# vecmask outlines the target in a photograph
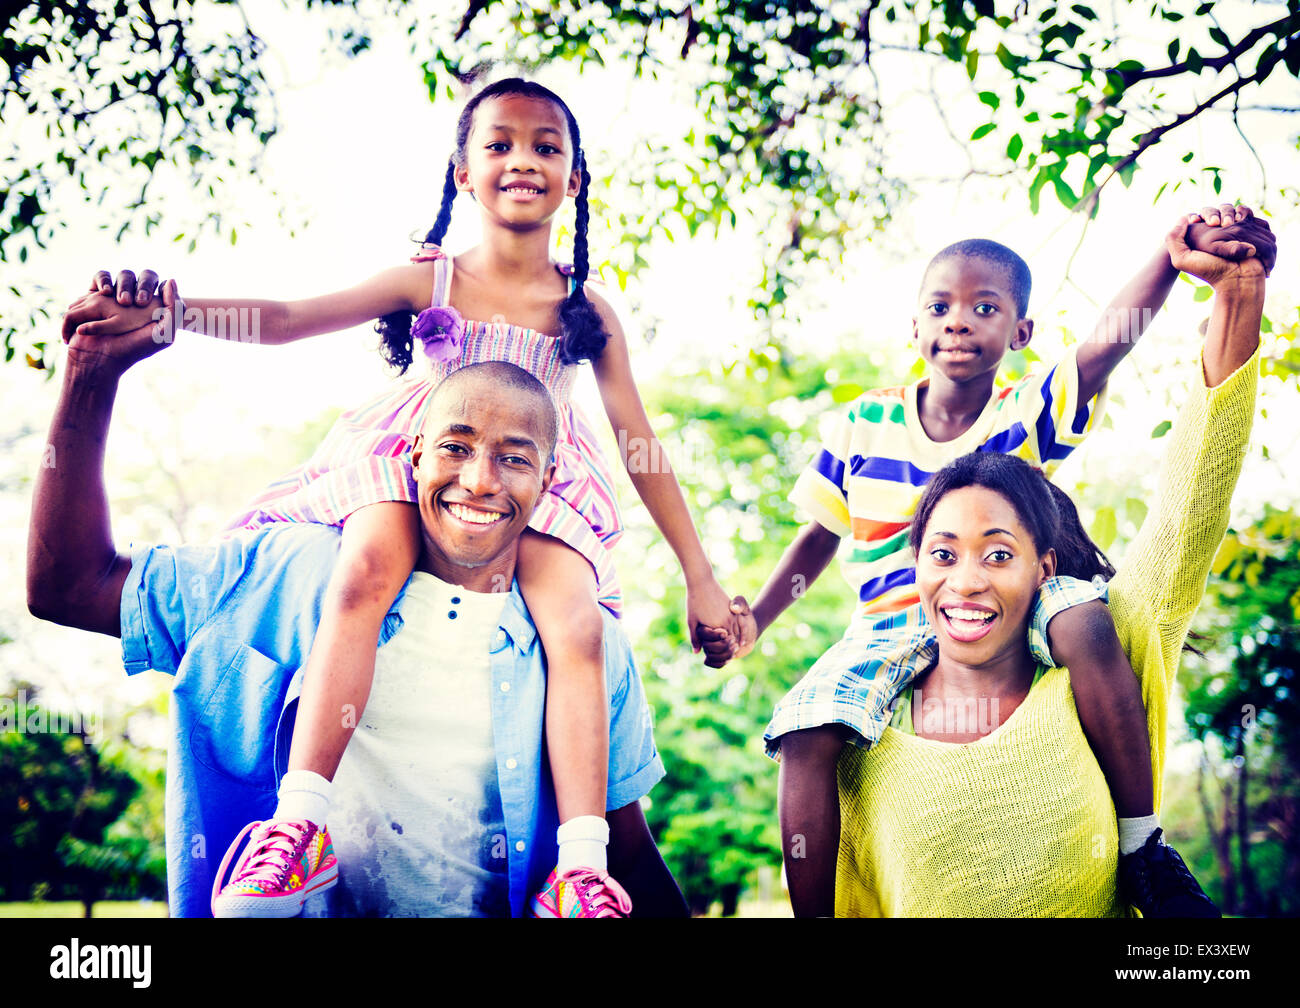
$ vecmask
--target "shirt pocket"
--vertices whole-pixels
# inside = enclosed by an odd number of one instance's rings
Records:
[[[197,705],[199,712],[193,727],[191,746],[195,758],[207,768],[249,786],[273,790],[276,785],[274,758],[277,729],[293,670],[274,661],[248,645],[243,645],[221,675],[209,696]]]

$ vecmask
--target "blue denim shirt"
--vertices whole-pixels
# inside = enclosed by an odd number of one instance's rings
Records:
[[[316,525],[275,525],[200,546],[134,548],[121,602],[123,660],[128,675],[152,668],[174,675],[165,796],[169,903],[172,916],[208,916],[213,877],[228,846],[247,822],[267,818],[275,811],[278,780],[285,770],[303,665],[313,640],[340,539],[337,529]],[[492,716],[499,784],[506,826],[511,913],[519,917],[556,862],[554,789],[543,757],[545,666],[541,643],[515,583],[491,648]],[[605,616],[604,655],[610,710],[610,760],[607,807],[615,810],[645,795],[665,773],[653,740],[650,713],[626,638],[617,620]],[[385,620],[379,637],[381,646],[401,629],[402,591]]]

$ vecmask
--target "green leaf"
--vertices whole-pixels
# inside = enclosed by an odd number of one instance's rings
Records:
[[[1000,98],[996,93],[988,91],[983,91],[978,94],[979,100],[994,110],[998,109],[1000,104]]]
[[[1006,150],[1007,157],[1013,161],[1017,160],[1023,149],[1023,141],[1018,133],[1012,135],[1008,142]]]
[[[1197,286],[1197,288],[1193,295],[1194,301],[1199,303],[1207,301],[1211,298],[1213,291],[1209,286]]]
[[[1102,507],[1097,510],[1092,529],[1092,537],[1102,550],[1107,550],[1114,543],[1118,529],[1117,519],[1114,509],[1110,507]]]
[[[995,123],[985,123],[975,129],[971,135],[971,140],[978,140],[985,136],[995,129]]]
[[[1152,439],[1157,439],[1163,437],[1172,427],[1172,422],[1168,420],[1164,420],[1159,423],[1152,431],[1150,435]]]

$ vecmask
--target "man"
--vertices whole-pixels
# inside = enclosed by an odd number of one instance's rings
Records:
[[[521,914],[555,862],[555,800],[542,753],[545,676],[541,645],[513,580],[518,538],[553,473],[554,411],[546,390],[525,372],[504,363],[458,371],[436,393],[414,457],[424,538],[417,570],[385,621],[379,643],[405,655],[406,678],[391,683],[399,692],[372,696],[336,783],[341,880],[323,911],[380,915]],[[336,529],[307,525],[271,527],[199,547],[152,547],[116,552],[101,468],[119,377],[161,347],[185,309],[169,283],[160,324],[114,337],[73,335],[49,441],[58,465],[41,470],[36,487],[28,550],[28,606],[37,617],[122,638],[127,673],[153,668],[175,675],[166,793],[169,890],[172,915],[207,915],[217,857],[250,818],[270,818],[285,763],[300,680],[339,543]],[[649,834],[638,801],[663,775],[645,702],[624,636],[611,618],[604,640],[610,715],[610,872],[623,882],[639,915],[685,914],[684,903]],[[450,505],[499,511],[507,518],[480,525],[449,519]],[[454,621],[462,610],[485,636],[486,648],[457,646],[467,638]],[[410,678],[412,641],[425,648],[424,683]],[[478,731],[476,747],[447,732],[470,719]],[[477,803],[448,817],[444,808],[478,789]],[[410,713],[418,710],[442,717],[440,723],[416,725]],[[478,830],[449,829],[475,815]],[[483,629],[484,602],[495,626]]]

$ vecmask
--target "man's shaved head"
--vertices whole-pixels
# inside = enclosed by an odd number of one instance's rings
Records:
[[[502,361],[489,361],[466,366],[451,373],[433,391],[428,408],[426,424],[438,415],[438,405],[448,396],[455,393],[478,395],[499,395],[515,400],[532,398],[545,442],[539,445],[543,461],[552,456],[558,435],[558,418],[552,398],[545,387],[536,377],[516,365]]]

